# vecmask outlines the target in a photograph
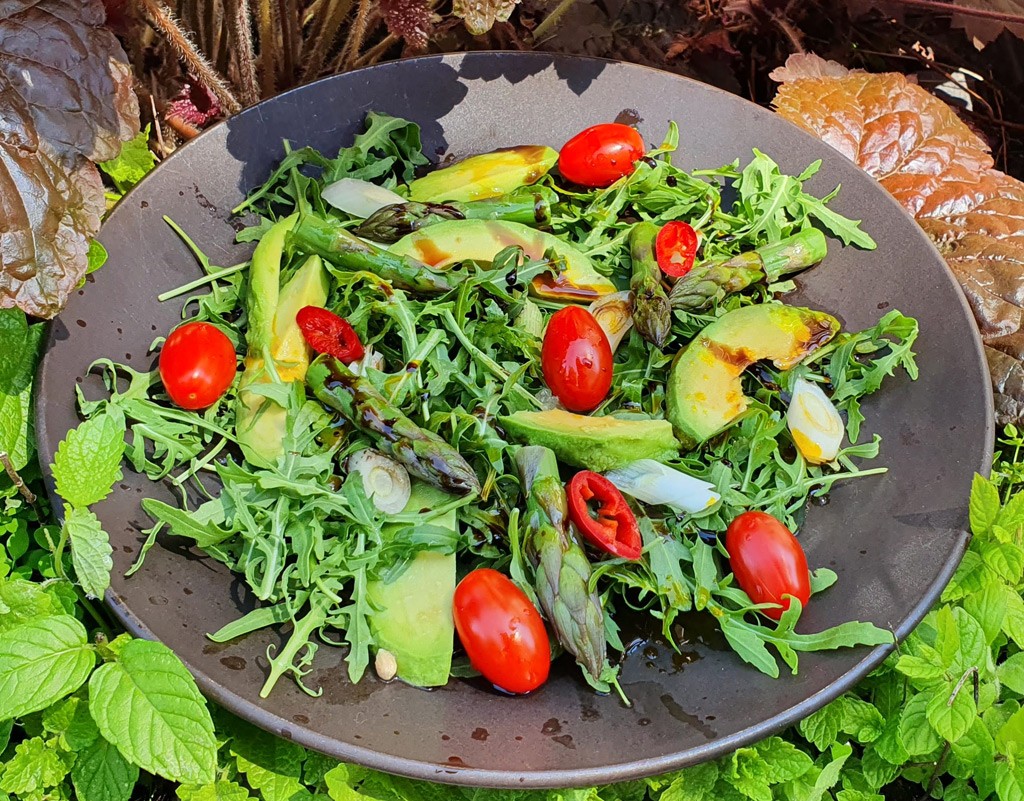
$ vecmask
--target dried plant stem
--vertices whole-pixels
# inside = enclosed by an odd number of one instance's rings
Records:
[[[283,48],[283,64],[281,75],[285,83],[289,85],[293,83],[297,74],[297,66],[302,46],[302,31],[303,27],[300,17],[300,8],[297,0],[278,0],[278,18],[280,22]]]
[[[360,52],[366,34],[372,7],[372,0],[359,0],[358,8],[339,60],[342,71],[350,69]]]
[[[354,67],[359,67],[368,66],[377,63],[386,52],[400,41],[400,36],[389,33],[384,39],[361,56],[354,63]]]
[[[560,22],[562,18],[574,4],[577,0],[563,0],[537,25],[532,34],[533,41],[537,43],[553,32]]]
[[[900,5],[929,9],[935,11],[996,20],[1011,23],[1024,24],[1024,14],[997,11],[960,5],[955,3],[945,2],[938,0],[893,0]]]
[[[795,27],[789,22],[784,14],[772,11],[770,17],[773,23],[789,41],[794,52],[802,54],[806,52],[799,33]]]
[[[149,24],[162,35],[187,68],[192,73],[215,95],[228,113],[236,113],[241,107],[223,79],[218,75],[206,59],[198,50],[188,34],[180,25],[165,4],[159,0],[138,0],[142,12]]]
[[[149,98],[155,135],[160,152],[160,159],[166,158],[169,153],[165,144],[161,122],[159,118],[154,96],[150,93]]]
[[[252,17],[248,0],[228,0],[230,17],[230,31],[234,46],[233,55],[235,59],[241,88],[242,100],[247,105],[255,104],[260,99],[260,92],[257,80],[255,56],[252,38]]]
[[[278,51],[276,16],[276,6],[273,0],[258,0],[257,16],[259,36],[259,70],[261,82],[261,92],[264,97],[272,95],[276,89],[277,73],[275,58]]]
[[[314,39],[313,46],[303,70],[303,78],[308,79],[315,78],[323,68],[325,62],[336,40],[338,32],[351,11],[353,4],[352,0],[327,0],[326,8],[320,11],[317,19],[321,22]],[[356,23],[360,22],[357,17]]]
[[[6,451],[0,451],[0,462],[13,484],[29,504],[34,506],[37,500],[35,495],[28,488],[19,474],[14,467],[8,454]]]

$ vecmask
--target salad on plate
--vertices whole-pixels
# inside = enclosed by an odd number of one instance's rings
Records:
[[[115,414],[126,423],[126,458],[134,469],[173,487],[180,502],[142,501],[153,524],[133,572],[163,530],[183,537],[242,576],[260,606],[208,637],[221,643],[269,626],[283,626],[285,645],[269,654],[264,696],[287,674],[301,685],[319,647],[345,647],[348,680],[360,681],[373,661],[377,676],[428,688],[476,674],[507,693],[529,693],[543,686],[554,658],[572,659],[597,692],[622,691],[616,678],[628,641],[625,616],[648,615],[675,648],[685,640],[691,614],[710,615],[737,657],[770,676],[798,668],[798,652],[892,642],[891,632],[856,620],[817,633],[796,630],[803,609],[837,580],[833,571],[809,565],[796,533],[838,480],[877,480],[880,438],[867,432],[861,402],[898,369],[915,379],[916,321],[892,310],[866,331],[845,331],[831,312],[786,304],[793,275],[826,260],[829,234],[845,246],[874,249],[870,236],[827,204],[803,188],[821,162],[792,177],[757,149],[749,163],[686,171],[672,162],[679,147],[677,126],[652,150],[634,128],[616,123],[593,125],[556,150],[543,145],[512,146],[434,168],[423,154],[417,125],[372,111],[354,143],[330,157],[309,148],[289,149],[266,182],[234,210],[246,223],[237,240],[256,243],[250,261],[218,267],[168,218],[202,265],[205,276],[159,298],[164,302],[187,295],[181,324],[160,341],[158,367],[146,374],[106,359],[96,363],[109,393],[78,401],[85,417]]]

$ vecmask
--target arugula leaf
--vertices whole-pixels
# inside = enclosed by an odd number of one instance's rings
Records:
[[[92,417],[67,434],[54,455],[54,462],[51,466],[58,494],[71,505],[77,507],[87,507],[104,499],[110,492],[114,484],[122,478],[121,461],[124,451],[124,438],[125,426],[124,415],[117,406],[109,406],[104,412]]]
[[[139,777],[139,768],[126,760],[116,747],[103,738],[98,736],[92,744],[78,755],[71,773],[72,782],[78,799],[82,801],[129,801]]]
[[[104,738],[113,743],[127,760],[148,771],[182,783],[202,784],[214,781],[217,749],[210,715],[192,677],[173,653],[161,643],[132,639],[122,649],[117,661],[105,664],[96,670],[89,682],[90,711]]]
[[[94,513],[87,509],[74,508],[66,506],[64,523],[62,533],[70,539],[73,563],[77,580],[89,596],[101,598],[110,584],[110,574],[113,567],[112,552],[108,534],[103,529],[99,520]]]
[[[21,624],[8,630],[0,636],[0,719],[16,718],[42,709],[78,689],[88,677],[95,663],[95,653],[89,645],[84,627],[73,616],[57,615]]]

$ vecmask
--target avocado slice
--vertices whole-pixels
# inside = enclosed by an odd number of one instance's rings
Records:
[[[526,256],[531,259],[541,259],[549,249],[565,260],[566,270],[556,277],[546,275],[534,278],[530,288],[532,294],[551,299],[587,302],[616,291],[615,284],[597,272],[586,255],[551,234],[533,229],[523,224],[505,221],[471,220],[452,220],[427,227],[404,237],[390,247],[391,252],[414,258],[434,268],[441,268],[465,260],[489,262],[504,248],[515,245],[522,247]]]
[[[272,318],[265,310],[249,328],[249,350],[244,361],[245,369],[240,383],[236,408],[236,433],[246,459],[256,465],[273,465],[282,452],[286,426],[286,413],[284,408],[267,398],[245,390],[256,383],[269,383],[274,379],[264,360],[264,353],[270,353],[275,371],[282,382],[302,381],[309,364],[309,349],[296,322],[296,313],[306,305],[323,306],[328,298],[328,279],[320,257],[311,255],[279,291],[268,275],[262,276],[275,299]],[[255,293],[258,285],[254,274],[249,292]],[[253,269],[257,264],[254,253]]]
[[[472,156],[449,166],[435,170],[409,183],[409,196],[411,200],[421,202],[459,201],[465,202],[494,197],[508,193],[521,186],[533,184],[546,174],[557,161],[558,153],[550,147],[535,145],[523,145]]]
[[[409,684],[422,687],[442,686],[448,682],[453,652],[454,625],[452,607],[456,581],[456,555],[423,550],[416,554],[403,572],[389,583],[379,580],[369,582],[367,588],[368,598],[373,609],[368,621],[377,646],[395,655],[398,677]],[[435,508],[451,501],[453,497],[423,482],[415,482],[405,512],[415,512]],[[429,525],[445,527],[457,532],[457,511],[451,510],[429,521]],[[385,540],[406,524],[387,524],[381,528]]]
[[[666,415],[683,445],[694,447],[726,428],[746,410],[749,401],[742,392],[741,375],[754,361],[769,359],[780,369],[789,369],[833,338],[840,328],[838,320],[824,312],[779,304],[759,304],[730,311],[709,325],[675,358],[666,389]]]
[[[536,412],[517,412],[500,420],[505,432],[515,440],[530,445],[545,446],[554,451],[559,461],[566,464],[599,472],[614,469],[644,458],[665,461],[678,455],[679,444],[668,421],[655,419],[629,419],[606,416],[598,417],[577,414],[558,409]]]

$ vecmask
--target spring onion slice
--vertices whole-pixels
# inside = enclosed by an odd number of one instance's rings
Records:
[[[833,461],[837,456],[843,440],[844,426],[841,416],[819,385],[798,377],[794,383],[792,396],[787,413],[787,424],[796,446],[805,459],[812,464],[819,464]]]
[[[642,459],[604,474],[620,491],[642,502],[653,505],[666,505],[690,513],[703,512],[719,501],[721,496],[713,490],[713,485],[651,459]]]
[[[384,207],[405,202],[405,198],[388,189],[364,180],[349,178],[343,178],[323,188],[321,196],[326,203],[354,217],[365,218]]]
[[[590,304],[589,310],[604,331],[609,341],[613,354],[633,325],[633,296],[631,291],[627,290],[604,295]]]
[[[366,449],[356,453],[349,457],[347,466],[350,473],[359,475],[362,480],[365,492],[376,507],[385,514],[397,514],[405,508],[411,495],[411,484],[409,474],[401,464],[372,449]]]

